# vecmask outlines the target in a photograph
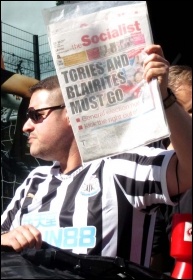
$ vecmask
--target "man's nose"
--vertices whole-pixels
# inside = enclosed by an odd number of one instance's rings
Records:
[[[23,132],[28,132],[33,130],[34,128],[34,126],[32,120],[29,118],[28,118],[23,127]]]

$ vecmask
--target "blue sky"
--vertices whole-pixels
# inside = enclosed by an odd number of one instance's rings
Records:
[[[56,1],[1,1],[1,21],[5,23],[13,26],[36,35],[42,35],[46,34],[46,29],[43,18],[42,13],[42,9],[56,6]]]

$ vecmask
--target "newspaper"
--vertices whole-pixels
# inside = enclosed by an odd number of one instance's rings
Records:
[[[50,47],[63,96],[83,163],[97,159],[125,152],[142,145],[145,145],[169,136],[170,134],[164,111],[157,79],[147,83],[143,78],[143,61],[145,57],[144,48],[153,42],[146,1],[136,1],[132,4],[126,0],[123,5],[97,9],[96,5],[105,5],[103,1],[85,2],[43,10],[43,15],[47,28]],[[106,1],[110,3],[123,3],[122,1]],[[88,5],[88,12],[82,14],[80,11],[85,10]],[[91,12],[96,8],[97,12]]]

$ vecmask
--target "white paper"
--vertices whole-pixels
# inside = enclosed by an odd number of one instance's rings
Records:
[[[169,136],[169,131],[160,95],[158,83],[154,80],[148,84],[142,79],[143,71],[143,61],[145,57],[144,48],[153,42],[147,9],[145,0],[139,3],[112,8],[66,20],[64,15],[58,22],[58,14],[55,20],[51,10],[51,19],[48,24],[48,35],[51,51],[67,109],[83,163],[92,160],[128,151],[136,147],[156,141]]]

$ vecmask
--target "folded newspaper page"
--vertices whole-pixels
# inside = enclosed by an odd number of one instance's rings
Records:
[[[143,78],[143,61],[145,57],[144,48],[153,42],[146,1],[98,1],[90,2],[86,1],[80,3],[65,5],[43,10],[43,15],[48,31],[48,38],[53,59],[61,87],[63,96],[83,163],[97,159],[125,152],[142,145],[145,145],[169,136],[170,133],[164,111],[157,80],[147,83]],[[109,8],[109,3],[115,6]]]

